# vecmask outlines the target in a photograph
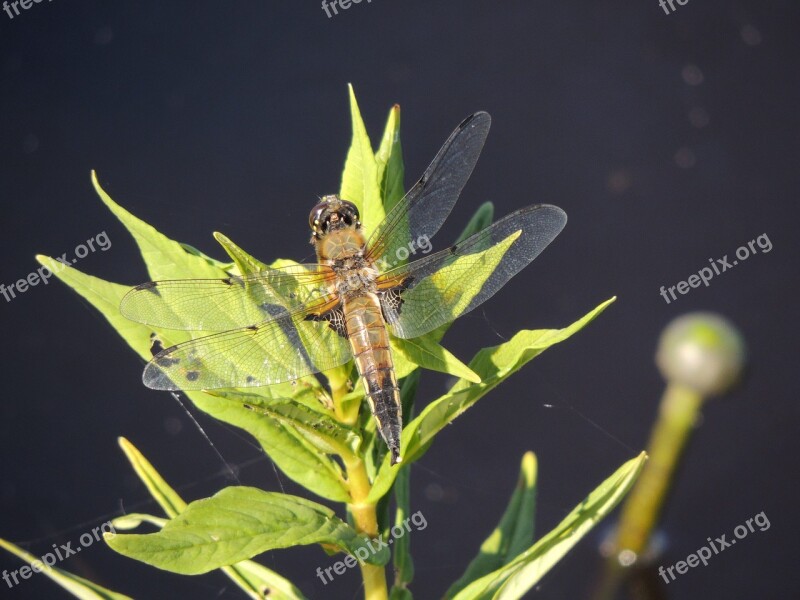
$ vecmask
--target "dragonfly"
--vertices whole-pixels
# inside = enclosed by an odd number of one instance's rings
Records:
[[[297,264],[222,278],[152,281],[134,287],[122,298],[120,310],[129,319],[154,327],[202,332],[203,336],[160,350],[144,368],[143,383],[156,390],[195,390],[267,386],[326,371],[354,360],[377,430],[391,453],[391,466],[401,462],[402,403],[392,356],[391,339],[419,337],[480,306],[551,243],[567,223],[566,213],[555,205],[541,204],[519,209],[473,235],[438,252],[432,253],[431,239],[448,217],[477,162],[492,122],[487,112],[478,112],[468,117],[453,131],[422,176],[368,236],[355,203],[335,195],[323,196],[310,213],[311,242],[316,252],[317,264]],[[411,262],[406,259],[419,252],[425,255]]]

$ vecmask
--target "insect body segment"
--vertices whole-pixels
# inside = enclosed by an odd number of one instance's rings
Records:
[[[371,292],[345,300],[343,305],[347,330],[357,367],[363,381],[371,411],[377,422],[379,432],[392,453],[391,463],[395,464],[401,460],[399,455],[402,418],[400,394],[396,379],[389,343],[389,338],[377,295]]]

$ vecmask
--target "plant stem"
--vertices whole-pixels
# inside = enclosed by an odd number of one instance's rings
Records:
[[[347,507],[353,521],[356,531],[372,538],[378,537],[378,528],[376,508],[376,504],[365,502],[371,490],[371,485],[363,459],[357,455],[342,456],[347,474],[347,479],[351,500]],[[388,591],[385,568],[381,566],[359,562],[364,584],[364,600],[388,600]],[[341,401],[348,392],[346,378],[329,378],[336,417],[345,423],[345,417],[341,405]],[[351,414],[347,419],[352,420]]]
[[[364,462],[361,458],[357,458],[345,464],[348,475],[348,480],[352,502],[347,505],[357,531],[373,538],[378,537],[378,527],[376,511],[376,505],[365,501],[371,489]],[[364,586],[365,600],[384,600],[388,598],[387,584],[384,567],[365,563],[360,563]]]
[[[693,429],[704,398],[695,391],[685,386],[669,383],[661,403],[659,418],[653,430],[648,447],[649,459],[639,479],[622,510],[615,548],[629,550],[639,555],[643,552],[660,514],[674,471],[687,439]]]
[[[658,419],[652,431],[647,450],[649,459],[622,509],[618,527],[611,543],[605,571],[593,597],[597,600],[607,600],[614,598],[623,576],[624,567],[633,566],[645,551],[652,532],[658,520],[677,465],[688,438],[692,431],[704,400],[701,394],[685,385],[669,382],[660,403]]]

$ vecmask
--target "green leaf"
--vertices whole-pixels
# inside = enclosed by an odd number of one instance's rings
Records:
[[[304,596],[290,581],[256,562],[247,560],[221,569],[233,582],[255,600],[263,600],[266,596],[265,591],[269,589],[270,597],[279,600],[303,600]],[[174,518],[188,506],[166,482],[147,459],[139,451],[135,446],[122,436],[118,441],[137,475],[147,488],[150,493],[170,518]],[[168,521],[150,515],[136,514],[129,514],[112,520],[116,531],[132,529],[144,522],[163,528]]]
[[[471,562],[462,576],[446,591],[445,598],[452,598],[470,583],[506,565],[533,543],[537,469],[536,458],[532,452],[528,452],[523,457],[517,485],[499,524],[488,538],[481,544],[480,553]]]
[[[445,395],[430,403],[419,416],[406,425],[402,432],[401,454],[405,464],[415,461],[423,455],[439,431],[472,406],[480,399],[531,360],[553,345],[567,339],[596,318],[616,298],[611,298],[568,327],[558,330],[522,330],[506,343],[481,350],[469,364],[470,368],[481,377],[482,383],[475,384],[461,378]],[[375,502],[388,492],[397,474],[397,469],[392,469],[387,456],[382,464],[367,501]]]
[[[82,600],[133,600],[125,595],[111,591],[85,579],[72,574],[59,568],[48,566],[42,562],[40,558],[29,553],[12,543],[0,538],[0,547],[24,561],[31,568],[35,565],[36,569],[68,592],[73,596]]]
[[[404,168],[400,138],[400,106],[395,104],[390,111],[381,143],[375,156],[377,170],[377,179],[380,185],[380,192],[385,212],[387,213],[404,197]]]
[[[366,548],[368,541],[324,506],[295,496],[263,491],[255,488],[238,486],[224,489],[212,497],[193,502],[159,532],[148,534],[121,534],[105,536],[107,543],[119,553],[162,569],[181,574],[200,574],[250,558],[269,550],[303,545],[322,544],[353,554],[362,547]],[[374,554],[369,552],[366,562],[381,565],[389,560],[389,551],[384,548]]]
[[[410,549],[411,536],[400,536],[395,541],[393,558],[394,574],[393,594],[395,589],[406,589],[413,579],[414,575],[414,566]],[[411,516],[410,502],[410,468],[401,466],[401,471],[398,475],[394,488],[397,504],[394,525],[403,528],[403,522]]]
[[[213,396],[221,397],[240,404],[262,416],[263,419],[279,422],[297,432],[315,448],[319,451],[328,454],[338,454],[344,457],[352,457],[361,445],[361,439],[356,431],[340,423],[329,415],[311,409],[288,398],[266,400],[260,396],[254,394],[217,390],[207,392]]]
[[[431,370],[446,373],[479,384],[481,380],[478,375],[465,365],[434,339],[427,334],[419,337],[411,339],[392,338],[392,347],[399,355],[416,365]]]
[[[251,560],[240,562],[233,566],[222,569],[230,578],[254,600],[263,600],[267,598],[271,600],[306,600],[301,591],[288,580],[260,564]]]
[[[213,236],[231,258],[239,271],[239,275],[243,276],[265,270],[269,268],[267,265],[247,253],[223,234],[218,232],[214,232]]]
[[[122,531],[126,531],[135,529],[139,527],[144,523],[150,524],[160,528],[164,526],[169,519],[164,518],[142,513],[129,513],[122,516],[114,518],[111,522],[116,532]]]
[[[359,210],[361,221],[368,237],[383,219],[385,215],[379,184],[376,159],[361,115],[352,85],[349,85],[350,104],[352,121],[353,135],[351,144],[347,157],[342,177],[342,182],[339,197],[354,203]]]
[[[118,437],[118,443],[135,472],[150,494],[164,511],[167,516],[173,518],[188,506],[179,495],[170,487],[153,466],[130,441],[123,437]],[[133,515],[125,515],[129,519]]]
[[[389,600],[413,600],[413,596],[409,589],[402,588],[398,588],[394,587],[391,591],[389,596]]]
[[[643,451],[639,456],[628,461],[591,493],[556,527],[510,563],[470,584],[455,596],[453,600],[512,600],[520,598],[538,583],[541,579],[569,550],[615,507],[632,486],[642,469],[646,460],[646,455]]]

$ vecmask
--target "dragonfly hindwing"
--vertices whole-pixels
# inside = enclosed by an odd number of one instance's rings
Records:
[[[306,316],[304,320],[319,321],[327,321],[330,328],[340,336],[346,339],[348,338],[346,329],[344,312],[340,303],[336,307],[321,314],[316,314],[312,313]]]
[[[396,329],[401,326],[399,324],[399,319],[404,300],[402,294],[409,286],[413,281],[413,277],[409,276],[398,285],[387,289],[378,293],[381,308],[385,322]]]

